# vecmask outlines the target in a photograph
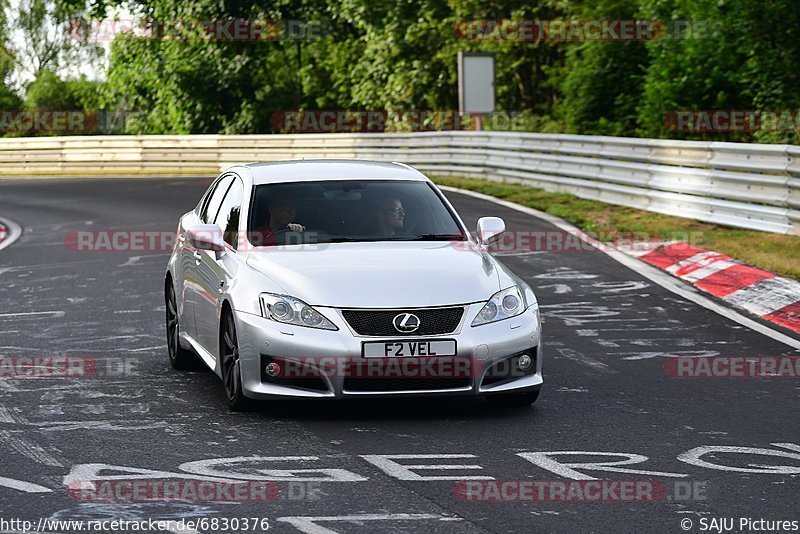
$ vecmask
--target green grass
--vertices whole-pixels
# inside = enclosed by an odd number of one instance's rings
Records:
[[[562,193],[552,193],[519,184],[494,182],[477,179],[450,177],[437,177],[433,180],[438,184],[475,191],[537,209],[568,220],[583,230],[596,233],[600,239],[615,232],[645,234],[651,239],[675,239],[688,240],[696,246],[723,253],[740,261],[780,275],[800,279],[800,236],[791,236],[725,227],[685,218],[671,216],[579,198],[573,195]]]

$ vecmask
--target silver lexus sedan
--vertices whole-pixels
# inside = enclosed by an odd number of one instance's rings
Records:
[[[180,370],[196,365],[198,357],[222,379],[230,408],[238,411],[258,399],[442,396],[481,396],[498,404],[529,405],[537,399],[542,382],[541,323],[537,301],[531,288],[487,252],[487,246],[504,234],[505,223],[497,217],[481,217],[473,237],[441,191],[422,173],[404,164],[346,160],[305,160],[235,166],[220,174],[194,209],[181,217],[176,244],[168,263],[165,280],[167,346],[171,365]]]

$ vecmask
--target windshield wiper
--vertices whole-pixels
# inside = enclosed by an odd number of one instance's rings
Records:
[[[360,237],[334,236],[319,242],[333,243],[360,242],[402,241],[450,241],[463,240],[463,236],[459,234],[443,234],[430,233],[411,236],[392,236],[370,237]]]
[[[463,240],[463,236],[459,234],[448,234],[429,233],[413,236],[409,236],[404,238],[404,240],[417,241],[456,241]]]
[[[381,237],[360,237],[338,236],[334,236],[320,241],[322,243],[336,243],[359,242],[369,242],[382,241],[386,239]]]

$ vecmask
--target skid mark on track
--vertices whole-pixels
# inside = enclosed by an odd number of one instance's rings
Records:
[[[556,294],[564,294],[572,292],[572,288],[566,284],[549,284],[537,286],[537,290],[549,288],[553,288],[553,292]]]
[[[66,316],[64,311],[43,311],[41,312],[28,312],[6,313],[0,314],[0,318],[8,320],[12,320],[20,318],[27,318],[33,316],[47,316],[51,318],[58,318]]]
[[[706,350],[704,351],[681,351],[679,355],[674,352],[659,352],[655,351],[649,352],[626,352],[614,354],[617,356],[623,356],[621,360],[639,360],[657,358],[667,358],[676,356],[687,357],[711,357],[720,355],[719,351]]]
[[[547,272],[532,276],[533,278],[539,280],[544,279],[546,280],[553,279],[584,280],[589,279],[595,279],[599,277],[599,275],[591,274],[582,272],[568,268],[560,267],[551,269]]]
[[[619,372],[611,368],[606,364],[569,348],[561,346],[555,346],[555,348],[562,357],[589,367],[595,370],[606,373],[617,373]],[[556,345],[555,343],[550,343],[551,346]]]
[[[139,421],[129,424],[120,424],[110,421],[94,421],[85,420],[79,421],[43,422],[37,424],[42,431],[49,432],[60,432],[80,430],[87,430],[126,431],[133,431],[155,429],[172,429],[174,426],[164,421]]]
[[[608,282],[597,282],[590,285],[589,287],[594,289],[603,293],[613,293],[639,291],[650,287],[649,283],[638,281],[610,281]]]
[[[27,419],[23,416],[19,414],[17,409],[7,407],[7,406],[0,404],[0,423],[19,424],[27,424]]]
[[[32,442],[22,437],[11,431],[4,430],[0,430],[0,443],[4,444],[10,449],[40,464],[55,467],[63,467],[62,463],[39,445]]]

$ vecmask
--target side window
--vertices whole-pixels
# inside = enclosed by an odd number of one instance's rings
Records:
[[[243,187],[240,179],[235,179],[228,192],[221,204],[218,214],[214,221],[223,231],[223,237],[224,241],[234,248],[237,248],[239,224],[243,191]]]
[[[210,194],[208,199],[200,215],[200,219],[207,224],[212,222],[215,218],[221,203],[233,179],[233,176],[228,175],[219,180],[214,190]]]

